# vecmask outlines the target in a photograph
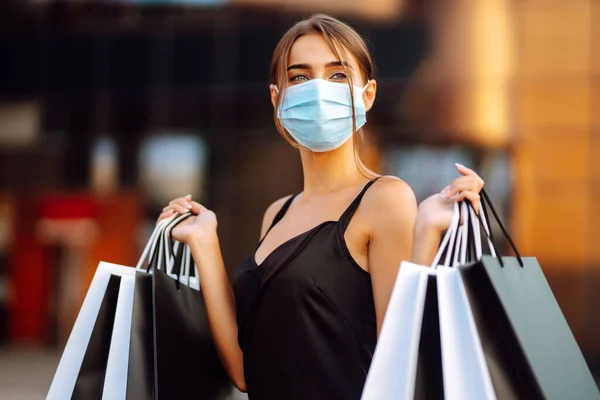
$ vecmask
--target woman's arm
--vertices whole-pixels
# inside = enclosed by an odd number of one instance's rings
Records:
[[[175,212],[182,213],[190,211],[195,215],[188,218],[172,230],[172,235],[174,239],[185,243],[190,247],[193,258],[197,267],[210,327],[220,359],[234,385],[241,391],[246,392],[246,387],[243,369],[243,354],[237,341],[238,329],[236,318],[236,308],[234,296],[228,278],[221,253],[217,232],[217,219],[215,213],[198,203],[191,200],[191,195],[171,201],[164,209],[158,220],[169,217]]]
[[[417,216],[417,205],[415,196],[408,184],[396,178],[386,177],[381,179],[372,187],[363,201],[368,202],[369,213],[371,217],[370,238],[368,254],[368,266],[371,277],[377,322],[377,333],[379,333],[395,281],[401,261],[411,259],[415,223]]]
[[[238,327],[236,319],[236,307],[235,300],[222,258],[218,237],[215,235],[212,240],[196,240],[189,243],[192,254],[197,266],[211,331],[221,360],[232,382],[240,391],[245,392],[246,388],[243,367],[243,354],[238,343]]]

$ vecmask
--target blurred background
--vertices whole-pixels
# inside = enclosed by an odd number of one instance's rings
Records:
[[[217,213],[223,254],[230,274],[257,243],[263,211],[276,198],[302,190],[300,159],[274,128],[268,85],[269,60],[279,38],[295,22],[317,12],[329,13],[350,23],[366,38],[377,66],[378,97],[366,125],[360,151],[367,166],[379,172],[398,176],[409,182],[420,200],[443,188],[455,175],[454,161],[475,168],[485,180],[488,191],[523,255],[536,255],[595,376],[600,379],[600,67],[600,3],[595,0],[137,0],[1,0],[0,5],[0,398],[39,399],[45,396],[65,342],[99,260],[134,266],[159,212],[169,199],[190,193]]]

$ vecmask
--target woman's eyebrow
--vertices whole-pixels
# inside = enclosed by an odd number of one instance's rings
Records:
[[[351,68],[353,68],[350,64],[345,61],[332,61],[325,64],[325,68],[333,68],[343,66]],[[312,70],[312,67],[308,64],[292,64],[294,65],[290,65],[287,69],[288,71],[293,69]]]
[[[292,64],[294,65],[290,65],[287,69],[288,71],[294,69],[298,69],[311,70],[312,68],[310,65],[306,64]]]
[[[346,67],[353,68],[350,64],[345,61],[331,61],[333,62],[329,62],[324,66],[327,68],[331,68],[343,66]]]

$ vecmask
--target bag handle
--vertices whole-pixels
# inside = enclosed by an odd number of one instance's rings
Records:
[[[175,216],[170,217],[162,220],[157,223],[137,263],[135,268],[138,270],[142,270],[143,268],[144,262],[148,261],[148,264],[157,250],[157,246],[159,245],[162,232],[166,226]]]
[[[469,243],[470,231],[469,226],[471,222],[470,214],[470,210],[465,202],[461,202],[460,204],[462,220],[462,224],[460,228],[460,235],[459,239],[456,244],[455,257],[455,261],[452,266],[462,265],[466,264],[467,258],[467,248]]]
[[[492,231],[487,224],[489,219],[487,212],[488,205],[495,219],[514,252],[518,261],[520,266],[523,268],[524,264],[521,256],[508,232],[502,223],[487,194],[483,188],[481,194],[481,213],[476,213],[478,219],[481,226],[483,227],[492,250],[496,255],[501,267],[504,267],[504,263],[498,251]],[[474,210],[472,204],[469,202],[470,209]]]
[[[183,262],[185,267],[184,279],[183,283],[192,288],[199,290],[200,288],[199,276],[196,264],[192,256],[190,247],[186,245],[185,247],[184,256]],[[194,276],[191,276],[192,271],[194,274]]]
[[[191,281],[189,275],[189,266],[190,260],[193,260],[189,246],[182,242],[176,241],[172,236],[172,231],[175,227],[186,219],[193,215],[191,212],[179,215],[171,224],[167,225],[162,233],[162,250],[159,254],[159,260],[164,261],[164,266],[161,265],[165,272],[174,279],[176,287],[179,291],[181,282],[190,286],[190,281],[195,289],[200,286]],[[174,266],[178,267],[176,275],[174,272]],[[164,258],[160,256],[164,254]]]
[[[467,200],[462,203],[462,213],[464,216],[465,222],[463,235],[461,245],[461,251],[460,264],[463,265],[470,261],[481,259],[483,254],[480,227],[477,218],[477,213],[470,202]],[[482,226],[486,234],[490,232],[485,215],[482,214]],[[490,239],[487,238],[490,251],[493,257],[496,257],[496,252]]]
[[[446,257],[444,265],[453,266],[463,265],[474,259],[479,260],[483,255],[480,229],[480,225],[477,220],[477,214],[468,200],[454,203],[454,215],[446,235],[438,251],[438,259],[434,259],[434,265],[439,262],[440,254],[446,251]],[[487,218],[482,213],[482,225],[486,233],[490,231],[487,222]],[[490,238],[487,238],[490,251],[495,258],[496,252]]]
[[[446,256],[444,265],[448,265],[450,258],[450,247],[454,242],[460,220],[460,211],[458,203],[454,201],[454,211],[452,219],[449,227],[440,245],[437,253],[432,262],[431,267],[436,269],[444,252],[448,248]]]
[[[159,269],[164,266],[165,273],[169,262],[168,255],[169,255],[167,246],[165,242],[173,228],[191,215],[189,212],[185,214],[174,214],[176,215],[168,220],[168,221],[160,231],[159,236],[158,251],[154,251],[151,256],[151,258],[145,271],[148,272],[155,266]]]

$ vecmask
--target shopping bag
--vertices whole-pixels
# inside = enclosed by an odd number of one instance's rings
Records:
[[[126,398],[126,384],[131,326],[132,313],[133,309],[133,299],[135,280],[133,276],[125,276],[121,278],[121,284],[119,290],[118,301],[116,309],[109,353],[106,370],[103,388],[103,399],[110,400],[118,400]]]
[[[420,338],[416,377],[414,393],[414,399],[419,400],[438,400],[444,398],[440,332],[439,319],[439,308],[437,292],[437,274],[430,267],[427,283]]]
[[[422,266],[407,262],[403,262],[399,271],[380,333],[361,399],[376,399],[387,398],[384,394],[395,393],[400,398],[413,398],[414,394],[421,329],[428,280],[430,269]]]
[[[465,286],[497,397],[501,399],[546,399],[550,400],[577,399],[587,400],[600,399],[600,394],[579,347],[535,257],[521,257],[514,243],[499,219],[486,193],[482,190],[482,211],[480,218],[486,216],[488,206],[516,256],[485,256],[479,261],[459,267],[459,271]],[[497,248],[490,230],[491,247]]]
[[[131,317],[131,298],[133,288],[135,269],[127,266],[101,262],[98,267],[87,293],[78,316],[64,350],[46,398],[54,400],[103,398],[112,400],[118,398],[119,385],[114,383],[122,379],[124,370],[126,375],[127,363],[123,364],[121,351],[128,346],[128,321]],[[146,246],[142,255],[142,259],[157,246],[158,233],[163,224],[159,224]]]
[[[480,238],[478,230],[479,225],[465,201],[460,204],[461,210],[462,223],[458,230],[452,266],[444,265],[437,266],[437,286],[439,306],[439,317],[444,393],[445,398],[451,400],[474,400],[497,399],[483,351],[473,314],[461,276],[456,267],[467,262],[469,238]],[[476,260],[481,258],[481,244],[479,239],[474,243]]]
[[[135,271],[133,268],[104,262],[100,262],[89,288],[62,355],[47,395],[47,400],[81,399],[100,398],[101,396],[108,357],[121,278],[125,276],[133,277]]]
[[[440,335],[438,320],[438,304],[435,269],[404,261],[400,266],[381,329],[361,398],[365,400],[393,399],[436,399],[443,398],[442,389]],[[446,233],[432,265],[437,265],[445,254],[445,262],[449,263],[454,250],[448,248],[454,241],[459,223],[458,206],[457,204],[451,225]]]
[[[192,397],[206,399],[219,399],[231,391],[231,384],[218,356],[212,338],[201,291],[197,279],[190,277],[191,256],[187,247],[182,244],[176,245],[170,238],[170,231],[179,223],[190,215],[186,214],[172,219],[164,229],[158,250],[146,268],[136,270],[127,389],[127,399],[172,399]],[[184,259],[190,262],[184,266]],[[173,252],[178,249],[177,256]]]
[[[122,277],[120,285],[116,310],[114,317],[114,322],[103,388],[103,399],[110,400],[115,400],[126,399],[127,389],[127,382],[131,336],[131,329],[133,314],[133,304],[135,289],[135,276],[132,274],[127,276]],[[147,243],[137,264],[136,269],[138,269],[157,251],[161,238],[161,234],[169,220],[164,220],[157,224]]]

